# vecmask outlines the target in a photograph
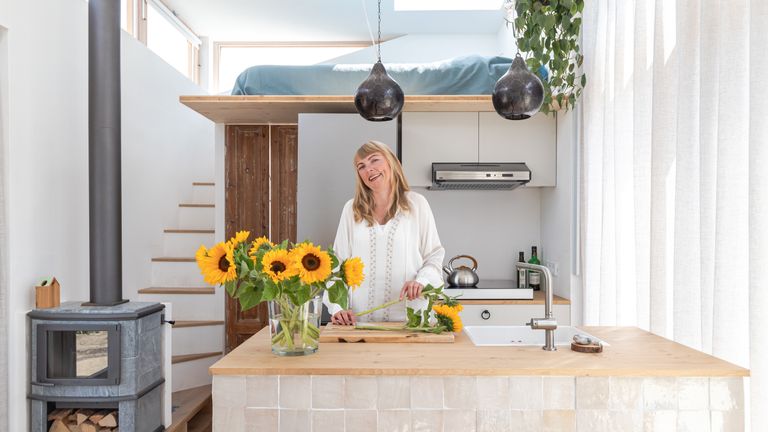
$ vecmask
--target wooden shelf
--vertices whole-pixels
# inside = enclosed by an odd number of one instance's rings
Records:
[[[195,262],[195,258],[193,257],[155,257],[150,260],[153,262]]]
[[[198,353],[192,354],[176,355],[172,356],[172,364],[175,364],[207,358],[219,356],[223,354],[223,352],[208,352],[206,353]]]
[[[215,230],[211,229],[165,229],[163,232],[173,234],[215,234]]]
[[[356,113],[353,96],[336,95],[316,96],[267,96],[180,96],[180,102],[216,123],[229,124],[298,123],[298,113]],[[489,112],[494,111],[490,95],[412,95],[405,97],[404,112]]]
[[[172,412],[172,424],[167,428],[165,432],[187,432],[191,430],[210,430],[210,428],[200,427],[201,424],[205,426],[210,425],[211,417],[212,389],[212,385],[208,385],[175,392],[172,395],[173,414]]]
[[[175,320],[175,325],[174,323],[173,328],[199,327],[200,326],[209,326],[224,325],[224,321],[216,321],[210,320],[212,321],[198,320]]]
[[[210,295],[215,294],[215,287],[149,287],[147,288],[140,289],[137,291],[141,294],[192,294],[196,295],[203,294]]]

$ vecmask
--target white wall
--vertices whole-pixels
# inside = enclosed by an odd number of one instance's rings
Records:
[[[474,54],[486,56],[492,56],[500,54],[496,36],[492,34],[462,35],[458,34],[436,35],[414,34],[404,36],[382,43],[381,50],[383,63],[422,63],[442,60],[454,57]],[[377,57],[376,52],[376,45],[324,62],[328,64],[344,63],[349,64],[359,64],[374,63]]]
[[[9,226],[8,291],[9,330],[8,341],[9,407],[9,431],[27,431],[28,413],[28,342],[26,312],[34,306],[33,285],[43,277],[55,274],[62,284],[62,300],[82,300],[88,298],[89,286],[88,262],[87,93],[87,3],[81,0],[0,0],[0,25],[7,28],[9,90],[0,94],[8,111],[8,140],[2,143],[8,159],[2,168],[8,191],[6,206]],[[208,122],[195,114],[187,116],[185,107],[171,103],[174,90],[192,94],[192,87],[180,85],[181,78],[172,76],[153,60],[138,54],[139,48],[123,42],[128,57],[134,64],[125,64],[123,79],[134,87],[124,94],[123,170],[124,247],[134,247],[148,230],[159,240],[161,233],[154,228],[165,224],[168,211],[177,204],[171,195],[160,204],[159,195],[175,193],[193,177],[212,176],[212,169],[204,173],[201,161],[188,162],[202,157],[202,142],[210,143],[212,159],[212,125],[207,129],[200,125]],[[127,253],[124,270],[136,268]],[[136,252],[149,259],[151,251]],[[135,117],[143,114],[140,128]]]
[[[513,58],[517,52],[517,48],[516,41],[510,27],[507,27],[505,22],[499,29],[496,35],[496,41],[499,51],[503,56]]]

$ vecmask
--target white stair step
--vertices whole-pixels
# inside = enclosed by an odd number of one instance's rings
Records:
[[[214,295],[199,295],[191,294],[187,295],[179,294],[174,295],[170,294],[139,294],[139,301],[156,302],[167,302],[171,303],[174,314],[197,320],[210,320],[212,321],[225,319],[225,293],[223,288],[217,287]]]
[[[171,377],[172,383],[172,390],[173,392],[205,385],[211,384],[212,380],[208,372],[208,368],[214,364],[221,356],[213,357],[180,363],[173,364]]]
[[[183,287],[187,286],[192,287],[207,286],[204,280],[197,263],[193,261],[185,262],[157,261],[153,260],[151,264],[151,286],[156,287]]]
[[[187,229],[213,229],[215,224],[215,207],[191,207],[181,204],[179,208],[179,227]]]
[[[223,351],[224,347],[224,326],[208,326],[204,327],[192,327],[174,328],[172,340],[173,347],[172,351],[173,355],[188,354],[192,349],[196,352],[210,352]]]
[[[211,233],[181,232],[166,232],[163,233],[163,253],[167,256],[193,256],[200,246],[204,245],[209,249],[214,243],[215,234]]]
[[[194,202],[206,202],[211,203],[215,202],[215,187],[213,183],[205,182],[197,182],[193,184],[193,193],[192,197]]]

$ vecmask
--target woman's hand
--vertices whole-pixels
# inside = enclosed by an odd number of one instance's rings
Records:
[[[343,310],[338,312],[331,317],[333,324],[350,325],[356,325],[356,317],[355,313],[351,310]]]
[[[413,300],[420,297],[423,289],[423,285],[413,279],[412,281],[406,281],[401,290],[400,297],[401,301],[405,297],[409,300]]]

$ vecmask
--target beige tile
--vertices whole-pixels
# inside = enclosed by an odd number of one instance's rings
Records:
[[[542,377],[543,399],[543,410],[573,410],[575,407],[575,381],[574,377]]]
[[[443,410],[444,432],[476,432],[476,410],[463,410],[457,409],[455,410]]]
[[[517,432],[538,432],[542,430],[543,426],[543,415],[541,410],[510,410],[510,424],[513,430]]]
[[[677,412],[673,410],[654,410],[650,411],[645,411],[643,419],[643,432],[664,432],[675,431],[677,427]]]
[[[279,432],[305,432],[311,430],[309,410],[285,409],[279,409]]]
[[[576,432],[575,410],[543,410],[542,423],[543,423],[542,432]]]
[[[653,377],[651,378],[645,378],[643,382],[643,398],[645,410],[677,410],[676,382],[675,378],[669,378]]]
[[[338,432],[344,430],[345,415],[344,410],[313,410],[311,413],[312,432]]]
[[[677,414],[677,432],[706,432],[710,431],[710,413],[704,409],[700,411],[679,411]]]
[[[233,408],[238,407],[244,408],[246,405],[246,380],[244,376],[214,376],[213,380],[212,389],[213,405]]]
[[[707,410],[709,407],[709,379],[696,377],[682,377],[677,379],[678,410]]]
[[[735,410],[731,411],[711,411],[711,428],[712,432],[741,432],[745,430],[745,413],[741,410]]]
[[[357,377],[345,376],[344,407],[348,409],[375,409],[377,405],[378,390],[376,377],[370,376],[365,376]]]
[[[637,410],[643,408],[642,387],[643,389],[643,379],[641,378],[609,377],[609,398],[608,405],[610,410]]]
[[[501,410],[487,410],[478,410],[476,414],[477,416],[477,432],[505,432],[510,430],[511,415],[509,409]]]
[[[245,408],[245,422],[246,430],[257,430],[267,432],[274,432],[278,431],[279,419],[279,410],[274,408]]]
[[[580,410],[585,409],[607,409],[609,400],[609,380],[605,377],[576,377],[576,408]]]
[[[214,405],[213,416],[213,430],[216,432],[226,432],[245,429],[245,408],[234,408]]]
[[[443,381],[443,377],[417,377],[415,376],[410,378],[410,382],[411,390],[410,394],[411,402],[411,408],[416,409],[441,409],[444,407],[443,402],[444,392]]]
[[[579,409],[576,413],[576,420],[577,430],[581,431],[600,432],[605,432],[610,431],[610,413],[608,410],[600,409]]]
[[[279,407],[289,409],[309,409],[311,406],[311,383],[310,376],[279,376]]]
[[[360,431],[377,431],[377,410],[345,410],[344,414],[345,418],[344,420],[345,430],[349,432]]]
[[[739,410],[744,408],[743,378],[710,378],[710,409],[720,411]]]
[[[525,410],[531,409],[534,410],[541,410],[543,405],[543,390],[542,377],[538,376],[528,377],[509,377],[510,408],[514,410],[516,409]]]
[[[344,393],[345,385],[343,376],[311,376],[312,390],[312,408],[329,409],[344,409]]]
[[[411,397],[410,380],[408,376],[382,376],[378,378],[378,409],[410,409],[410,401]]]
[[[476,381],[475,377],[444,377],[444,404],[446,408],[455,409],[475,409],[477,406]]]
[[[378,425],[377,432],[411,432],[411,414],[410,410],[380,410],[378,413]]]
[[[642,432],[643,428],[643,412],[640,410],[635,410],[631,411],[607,411],[609,414],[609,431],[635,432]]]
[[[246,402],[246,407],[259,408],[278,408],[278,376],[248,376],[246,379],[246,391],[247,395]]]
[[[411,423],[413,432],[443,432],[443,410],[411,410]]]
[[[476,378],[477,403],[477,407],[487,410],[508,410],[510,406],[509,381],[509,377],[488,377],[480,376]]]

